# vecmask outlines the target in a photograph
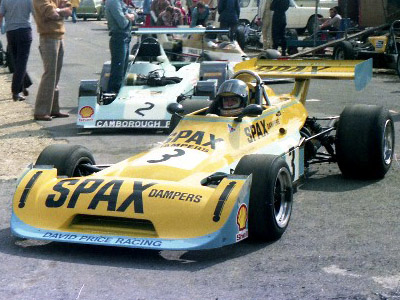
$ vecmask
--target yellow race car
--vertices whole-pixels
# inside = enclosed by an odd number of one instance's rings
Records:
[[[341,116],[319,119],[309,117],[305,105],[306,95],[311,78],[354,79],[357,89],[363,88],[372,76],[372,61],[303,61],[253,59],[237,64],[235,76],[221,84],[215,101],[204,100],[203,108],[188,108],[194,100],[170,104],[168,110],[180,120],[171,123],[174,128],[166,140],[157,147],[110,166],[96,165],[93,156],[86,147],[69,145],[53,145],[44,149],[33,166],[28,167],[18,182],[12,208],[11,231],[18,237],[64,242],[140,248],[181,250],[218,248],[249,238],[265,241],[278,240],[288,227],[292,210],[293,194],[310,164],[317,162],[337,162],[343,174],[348,177],[383,178],[390,167],[393,155],[394,137],[393,119],[383,107],[357,105],[345,108]],[[277,94],[262,81],[266,77],[295,78],[294,90],[286,94]]]

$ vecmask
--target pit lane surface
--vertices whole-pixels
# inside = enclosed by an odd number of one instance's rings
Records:
[[[400,164],[396,159],[385,179],[380,181],[355,181],[342,178],[336,164],[313,167],[311,175],[295,196],[292,218],[288,230],[279,241],[269,244],[261,244],[245,242],[220,249],[205,251],[155,251],[18,240],[10,236],[9,224],[11,201],[16,180],[0,181],[0,299],[373,299],[400,299],[400,228],[399,223],[400,201]],[[107,33],[104,22],[91,21],[74,24],[68,21],[67,26],[65,62],[60,85],[62,106],[72,114],[76,114],[77,96],[80,79],[98,78],[103,60],[109,58]],[[399,137],[400,107],[400,81],[396,75],[375,73],[372,82],[362,92],[355,92],[353,83],[349,81],[311,81],[308,106],[311,115],[338,115],[347,103],[381,104],[393,111],[397,138]],[[74,144],[83,144],[93,151],[98,163],[114,163],[143,150],[164,139],[166,135],[149,131],[115,130],[81,131],[75,127],[75,116],[42,124],[57,138],[65,139]],[[36,35],[28,68],[35,82],[31,90],[34,96],[42,71]],[[288,89],[290,84],[274,86],[278,91]],[[396,145],[395,154],[400,157],[400,147]]]

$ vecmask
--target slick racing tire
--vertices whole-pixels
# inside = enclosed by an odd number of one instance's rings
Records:
[[[312,35],[314,33],[315,27],[315,19],[316,21],[315,15],[314,15],[310,17],[307,23],[306,28],[309,34]]]
[[[340,117],[336,134],[336,155],[338,164],[342,174],[346,177],[361,179],[379,179],[383,178],[389,169],[393,160],[395,138],[394,133],[394,124],[391,116],[389,112],[381,106],[369,105],[354,105],[345,108]]]
[[[77,145],[59,144],[54,144],[45,148],[41,153],[36,161],[36,165],[53,165],[57,170],[58,176],[77,177],[86,176],[92,173],[88,168],[85,168],[85,165],[95,165],[95,161],[90,151],[85,147]]]
[[[241,158],[234,172],[235,174],[244,175],[248,175],[252,174],[252,181],[250,193],[248,226],[249,230],[249,238],[253,240],[266,241],[271,241],[279,239],[285,231],[288,226],[292,210],[293,196],[292,177],[288,166],[285,160],[281,157],[270,155],[257,154],[253,155],[247,155]]]
[[[246,33],[245,26],[247,25],[239,24],[236,31],[236,39],[241,49],[244,50],[246,47],[246,43],[247,39],[246,37]]]
[[[187,99],[180,102],[182,105],[184,110],[183,115],[185,115],[196,111],[204,108],[209,107],[212,101],[206,100],[195,100]],[[174,114],[171,118],[169,127],[167,133],[171,133],[175,128],[178,124],[182,117],[180,115]]]
[[[352,44],[348,41],[341,41],[343,42],[339,42],[334,48],[333,55],[334,60],[350,60],[355,59],[355,52]]]
[[[289,42],[290,44],[290,41],[297,41],[299,40],[297,31],[293,29],[287,29],[286,32],[285,37],[288,43]],[[287,51],[289,55],[293,55],[299,52],[296,46],[288,46],[287,49],[288,47]]]

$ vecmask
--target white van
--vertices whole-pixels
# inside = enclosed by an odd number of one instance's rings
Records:
[[[337,6],[338,6],[338,0],[320,0],[319,3],[319,7],[324,7],[331,8]],[[315,7],[316,3],[316,0],[297,0],[296,2],[298,6],[309,7]]]

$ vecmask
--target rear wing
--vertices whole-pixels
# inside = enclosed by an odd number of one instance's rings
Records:
[[[204,28],[199,28],[171,27],[139,27],[141,28],[136,28],[132,29],[131,33],[134,35],[158,34],[198,34],[204,35],[209,33],[213,33],[215,34],[219,33],[221,34],[225,34],[229,33],[229,29],[216,29],[212,28],[208,29]]]
[[[310,60],[306,59],[300,60],[274,60],[253,58],[249,60],[241,62],[235,65],[234,70],[236,72],[242,70],[251,70],[257,73],[262,78],[295,78],[296,81],[302,81],[312,79],[327,79],[350,80],[354,80],[356,90],[358,91],[363,89],[369,82],[372,78],[372,58],[365,61],[357,60]]]

